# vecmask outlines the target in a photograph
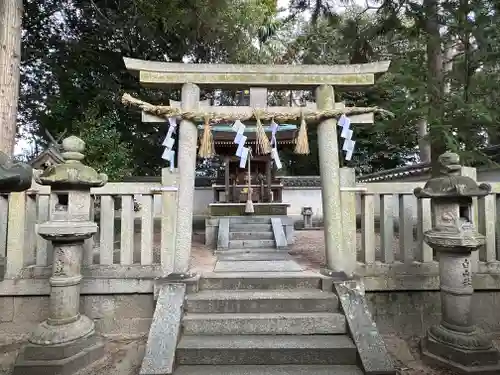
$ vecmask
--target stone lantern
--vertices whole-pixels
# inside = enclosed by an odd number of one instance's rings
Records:
[[[442,316],[440,324],[430,328],[421,343],[423,358],[436,366],[448,368],[458,373],[469,374],[500,374],[498,351],[493,347],[491,339],[473,325],[472,308],[472,294],[473,296],[471,253],[485,243],[485,237],[477,232],[472,222],[472,201],[474,197],[487,196],[492,188],[487,184],[477,184],[472,178],[460,175],[461,168],[458,155],[453,153],[445,153],[439,157],[440,176],[429,180],[423,188],[416,188],[414,193],[417,198],[431,198],[433,228],[424,234],[424,241],[438,253],[441,297],[441,310]]]
[[[41,174],[34,177],[38,184],[51,185],[51,192],[55,202],[51,205],[51,220],[38,226],[38,234],[53,244],[54,253],[53,257],[52,274],[49,281],[51,286],[48,318],[34,330],[28,344],[18,358],[14,370],[15,375],[28,374],[61,375],[72,374],[100,358],[104,355],[104,346],[95,334],[94,323],[91,319],[80,313],[80,284],[82,279],[81,268],[84,241],[97,232],[97,224],[90,217],[91,200],[90,189],[104,185],[107,181],[106,174],[99,174],[92,168],[82,164],[85,143],[79,138],[72,136],[62,141],[64,163],[50,167]]]
[[[304,229],[311,229],[313,226],[312,219],[313,211],[311,207],[302,207],[301,213],[303,217],[304,225]]]

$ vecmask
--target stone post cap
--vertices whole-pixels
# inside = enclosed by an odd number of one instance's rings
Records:
[[[33,171],[30,165],[23,163],[15,163],[4,153],[0,151],[0,193],[20,192],[31,188]]]
[[[108,178],[106,174],[99,173],[94,169],[85,165],[81,162],[84,158],[85,142],[76,136],[70,136],[62,141],[62,155],[65,161],[64,163],[49,167],[43,173],[35,175],[35,181],[42,185],[49,185],[54,188],[59,189],[84,190],[94,187],[100,187],[107,183]]]
[[[435,198],[456,200],[462,197],[478,197],[488,195],[491,191],[491,186],[485,183],[479,184],[473,179],[467,176],[460,175],[461,167],[459,155],[451,152],[447,152],[439,156],[438,161],[440,165],[440,176],[430,179],[423,188],[417,187],[414,191],[414,195],[418,198]]]

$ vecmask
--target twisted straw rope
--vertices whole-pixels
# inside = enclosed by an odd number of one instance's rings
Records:
[[[186,111],[168,106],[153,105],[144,101],[137,99],[126,93],[122,97],[122,103],[126,105],[138,107],[144,112],[164,118],[177,117],[198,122],[203,121],[208,117],[211,122],[219,123],[224,122],[233,122],[237,120],[244,121],[255,119],[255,112],[248,116],[248,113],[234,114],[223,116],[214,112],[202,112]],[[258,114],[261,121],[269,121],[274,120],[282,123],[287,121],[298,120],[301,118],[309,122],[316,122],[339,117],[343,114],[348,115],[352,115],[370,113],[378,113],[387,116],[393,116],[392,112],[376,107],[372,107],[358,108],[354,107],[352,108],[334,109],[328,110],[316,111],[304,110],[300,113],[295,113],[286,114],[268,111],[259,110]]]

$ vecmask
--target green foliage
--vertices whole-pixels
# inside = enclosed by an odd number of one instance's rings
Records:
[[[480,150],[486,145],[500,142],[500,95],[498,89],[500,81],[500,25],[499,4],[491,0],[439,1],[441,12],[433,15],[432,0],[380,1],[380,10],[373,12],[340,0],[290,1],[289,17],[278,17],[277,0],[42,0],[24,0],[21,102],[19,120],[25,131],[38,135],[39,143],[43,145],[45,132],[75,134],[85,138],[89,148],[88,163],[104,170],[116,179],[129,174],[157,175],[164,163],[161,159],[161,141],[166,131],[165,125],[141,124],[139,114],[123,107],[119,100],[123,92],[135,93],[148,101],[158,103],[179,98],[179,91],[155,91],[140,87],[138,80],[127,72],[122,61],[123,56],[160,61],[226,63],[325,64],[362,63],[380,60],[392,60],[390,69],[372,88],[362,91],[336,91],[337,101],[343,100],[349,105],[379,106],[394,113],[394,119],[377,118],[373,126],[354,125],[356,151],[351,164],[364,173],[401,165],[414,158],[417,148],[417,123],[423,118],[428,120],[433,149],[447,148],[459,151],[468,164],[488,162]],[[290,174],[319,174],[316,129],[309,128],[311,155],[306,157],[283,151],[282,160]],[[443,74],[442,68],[431,70],[428,56],[440,57],[429,52],[429,40],[442,45],[454,40],[460,47],[451,72]],[[435,19],[438,27],[446,26],[446,33],[433,39],[430,19]],[[224,93],[224,102],[234,103],[239,100],[236,91]],[[312,13],[312,22],[300,16],[306,9]],[[313,93],[305,92],[296,95],[313,100]],[[349,5],[340,14],[333,5]],[[203,98],[213,97],[212,93],[202,92]],[[449,92],[443,89],[449,83]]]
[[[119,181],[126,177],[131,175],[134,168],[134,160],[131,147],[125,142],[121,140],[120,134],[117,130],[118,118],[109,117],[100,117],[98,112],[95,108],[91,107],[84,113],[83,119],[78,121],[73,124],[74,128],[79,130],[77,134],[86,143],[85,158],[85,163],[101,173],[106,173],[110,181]]]

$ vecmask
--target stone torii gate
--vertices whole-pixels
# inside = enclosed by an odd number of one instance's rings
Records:
[[[181,88],[181,102],[171,102],[169,106],[180,108],[184,112],[207,111],[225,117],[229,114],[251,117],[256,109],[281,114],[296,114],[299,119],[304,107],[267,107],[267,90],[315,90],[317,103],[309,103],[305,109],[312,111],[327,111],[337,109],[357,113],[348,115],[353,124],[373,124],[373,108],[346,108],[343,103],[335,103],[334,88],[350,88],[373,85],[377,76],[387,71],[391,61],[364,64],[327,66],[323,65],[239,65],[217,64],[193,64],[154,62],[128,58],[124,58],[126,68],[138,76],[141,84],[147,87],[162,88]],[[343,216],[355,216],[355,202],[352,198],[347,205],[341,203],[341,179],[354,189],[354,169],[339,168],[336,119],[328,118],[321,121],[317,128],[323,207],[327,274],[332,276],[336,274],[351,276],[354,272],[356,264],[356,249],[346,243],[343,234]],[[192,121],[183,119],[179,127],[178,163],[179,173],[174,175],[166,168],[162,170],[162,183],[165,187],[175,180],[179,186],[176,205],[171,194],[164,193],[162,208],[176,207],[177,212],[175,225],[166,219],[171,227],[171,231],[162,227],[162,237],[176,238],[162,245],[162,253],[171,260],[165,263],[165,273],[177,277],[190,277],[189,264],[191,249],[195,169],[197,153],[197,125]],[[238,106],[234,107],[210,106],[208,101],[200,101],[200,88],[216,89],[229,88],[243,89],[250,87],[250,106]],[[142,122],[165,122],[166,118],[143,113]]]

